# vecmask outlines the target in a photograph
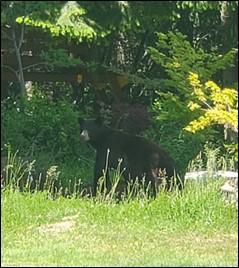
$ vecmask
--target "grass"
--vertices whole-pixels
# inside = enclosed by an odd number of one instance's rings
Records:
[[[100,198],[93,199],[87,198],[66,198],[60,197],[54,200],[50,199],[48,192],[21,193],[10,188],[4,190],[1,197],[2,209],[2,266],[128,266],[190,266],[194,267],[201,266],[220,266],[237,267],[238,261],[238,219],[237,208],[232,204],[228,204],[224,202],[218,189],[222,182],[218,180],[209,180],[205,183],[188,183],[182,194],[175,192],[167,193],[161,192],[155,200],[137,197],[117,204],[114,200],[107,201]]]

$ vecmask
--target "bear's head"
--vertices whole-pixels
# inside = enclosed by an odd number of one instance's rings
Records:
[[[78,121],[80,125],[80,137],[82,140],[92,142],[96,140],[101,132],[103,127],[100,119],[90,119],[86,120],[79,118]]]

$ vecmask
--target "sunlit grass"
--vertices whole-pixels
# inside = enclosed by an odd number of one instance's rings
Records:
[[[119,168],[110,174],[114,184],[110,191],[104,191],[104,177],[99,182],[99,187],[95,198],[83,196],[81,187],[77,185],[71,195],[63,197],[60,189],[54,188],[54,183],[58,178],[58,170],[53,166],[47,173],[47,179],[41,192],[30,189],[28,179],[24,184],[23,177],[30,178],[31,170],[25,163],[18,162],[12,157],[8,162],[7,173],[9,177],[1,194],[2,216],[2,266],[129,266],[226,266],[237,266],[238,248],[238,213],[236,205],[224,202],[220,190],[223,180],[208,179],[197,182],[187,181],[183,191],[174,190],[170,192],[161,190],[155,199],[151,197],[137,181],[127,189],[122,198],[118,199],[116,195],[116,190],[121,173]]]
[[[4,266],[20,265],[95,266],[177,266],[237,266],[237,210],[235,206],[224,203],[217,188],[218,182],[210,181],[205,184],[188,184],[182,194],[161,192],[155,200],[137,199],[125,202],[115,203],[97,199],[87,198],[73,198],[69,199],[61,197],[55,200],[49,199],[48,192],[22,193],[8,189],[2,193],[2,226],[3,238],[2,259]],[[59,231],[54,223],[66,222],[66,228]],[[73,227],[67,229],[66,215],[69,221],[74,222]],[[51,228],[46,227],[51,224]]]

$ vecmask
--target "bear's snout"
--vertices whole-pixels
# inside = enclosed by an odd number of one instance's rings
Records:
[[[90,140],[88,131],[87,130],[83,130],[80,135],[80,138],[84,141],[89,141]]]

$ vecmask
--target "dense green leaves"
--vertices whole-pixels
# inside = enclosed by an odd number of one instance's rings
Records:
[[[82,63],[83,62],[79,59],[74,58],[69,56],[66,50],[64,49],[56,49],[58,50],[52,49],[48,49],[50,50],[46,52],[42,51],[42,52],[40,55],[43,60],[50,66],[53,68],[56,67],[60,68],[63,67],[69,67],[76,66]]]
[[[16,18],[16,23],[24,23],[24,24],[49,30],[53,36],[65,35],[69,35],[71,37],[77,37],[79,41],[82,41],[82,38],[91,39],[96,35],[95,31],[91,26],[86,23],[83,16],[85,15],[85,10],[78,5],[75,1],[69,1],[63,5],[53,6],[51,11],[51,4],[49,12],[44,12],[49,5],[45,5],[39,6],[39,9],[37,13],[33,12],[32,14]],[[46,13],[49,16],[42,16],[42,14]],[[53,17],[51,13],[54,13]],[[40,12],[42,9],[42,13]]]
[[[165,144],[168,149],[174,151],[178,146],[180,151],[173,153],[179,157],[178,162],[183,167],[184,163],[188,161],[187,157],[191,158],[206,141],[213,140],[219,133],[210,124],[211,120],[206,124],[212,127],[200,131],[194,135],[190,135],[183,130],[186,126],[196,118],[200,118],[200,124],[197,120],[193,126],[197,123],[197,128],[204,125],[200,117],[202,115],[197,102],[194,100],[199,99],[204,106],[207,99],[200,87],[200,83],[194,80],[189,81],[187,78],[191,72],[196,72],[201,79],[205,82],[213,77],[221,70],[225,69],[233,64],[237,51],[236,49],[232,49],[224,55],[218,55],[218,53],[210,53],[206,52],[202,49],[195,49],[186,38],[187,37],[178,32],[169,32],[168,34],[160,33],[157,34],[158,40],[155,47],[149,47],[148,50],[153,60],[165,70],[165,79],[161,80],[163,87],[156,90],[157,96],[152,107],[155,121],[162,126],[159,131],[161,132],[160,139],[162,144]],[[232,94],[227,95],[227,91],[223,91],[223,96],[216,100],[212,99],[218,103],[224,103],[222,108],[213,113],[213,118],[224,118],[223,124],[230,124],[231,120],[223,113],[224,108],[230,104],[228,97],[231,98]],[[174,125],[174,131],[171,133],[171,127],[168,131],[169,125]],[[189,143],[189,138],[191,143],[190,150],[187,150]],[[234,120],[237,120],[238,116],[235,113]],[[233,97],[233,104],[237,98]],[[206,116],[204,122],[207,121],[208,117]],[[192,89],[192,82],[194,87],[195,90]],[[174,139],[168,138],[168,135]],[[197,90],[195,96],[194,91]],[[174,138],[171,134],[174,133]],[[221,138],[224,136],[221,133]],[[182,157],[184,154],[186,158]]]
[[[237,53],[238,1],[168,1],[164,2],[146,1],[11,1],[2,1],[1,22],[3,29],[15,30],[18,38],[22,28],[26,34],[34,32],[42,41],[42,48],[33,56],[40,56],[45,65],[38,66],[34,70],[43,72],[47,71],[62,72],[62,70],[77,73],[84,68],[91,79],[80,85],[71,85],[74,89],[73,99],[65,101],[69,103],[75,101],[79,104],[76,109],[81,113],[90,107],[90,116],[96,116],[100,110],[104,118],[107,110],[110,115],[114,104],[120,102],[130,104],[144,104],[153,115],[152,126],[148,135],[153,139],[161,143],[179,163],[180,167],[185,167],[188,161],[194,157],[207,140],[221,146],[224,142],[222,136],[223,128],[217,127],[210,127],[199,132],[194,135],[183,130],[187,125],[201,115],[200,110],[191,86],[187,78],[190,72],[198,73],[200,82],[204,83],[209,80],[215,81],[222,88],[230,87],[237,81],[233,74],[238,72],[233,67]],[[129,82],[122,91],[113,80],[106,72],[122,74],[128,78]],[[96,82],[106,84],[101,91],[96,90]],[[86,43],[87,51],[83,54],[80,47]],[[40,85],[41,90],[45,90],[47,86]],[[14,140],[13,130],[9,139]],[[54,128],[50,127],[50,133],[54,133]],[[49,118],[49,124],[55,126]],[[26,52],[21,50],[21,56]]]

